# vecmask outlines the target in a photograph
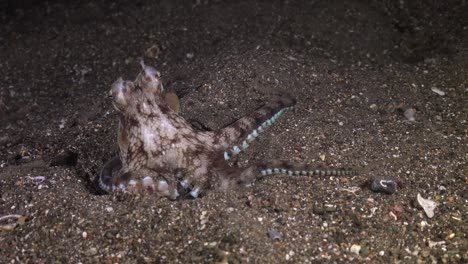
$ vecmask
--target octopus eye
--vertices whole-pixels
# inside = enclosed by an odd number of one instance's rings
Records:
[[[136,80],[136,84],[140,86],[144,89],[152,92],[156,95],[160,95],[162,93],[163,89],[162,84],[160,79],[161,75],[159,71],[157,71],[154,67],[148,66],[146,65],[142,59],[141,58],[140,63],[142,70]]]
[[[148,66],[147,65],[144,69],[145,75],[148,79],[153,80],[158,78],[159,76],[160,78],[160,73],[152,67]]]

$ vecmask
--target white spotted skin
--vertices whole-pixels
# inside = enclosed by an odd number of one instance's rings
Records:
[[[120,153],[120,162],[113,161],[104,167],[98,181],[98,186],[105,191],[110,192],[116,189],[140,188],[149,193],[155,193],[173,199],[179,197],[178,188],[187,189],[191,197],[198,197],[209,188],[219,187],[225,189],[239,181],[247,181],[255,178],[255,174],[261,171],[252,168],[246,169],[231,167],[226,161],[246,150],[251,142],[261,134],[287,109],[296,102],[288,96],[268,104],[228,126],[216,132],[197,131],[180,115],[169,108],[162,96],[163,87],[159,72],[155,69],[145,65],[142,61],[142,70],[133,82],[124,80],[120,78],[112,85],[110,93],[113,99],[113,104],[118,113],[119,120],[118,141]],[[118,171],[114,172],[112,166],[119,167]],[[271,175],[271,169],[267,169],[266,173]]]

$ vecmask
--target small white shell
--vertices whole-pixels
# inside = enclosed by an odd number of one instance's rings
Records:
[[[434,87],[432,87],[431,90],[441,96],[444,96],[445,94],[446,93],[438,88]]]
[[[434,215],[434,209],[436,208],[437,204],[435,201],[428,199],[424,199],[418,192],[417,196],[417,200],[418,204],[422,207],[426,214],[428,218],[432,218]]]

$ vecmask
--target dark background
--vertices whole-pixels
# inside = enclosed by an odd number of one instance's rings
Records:
[[[467,169],[468,13],[466,1],[249,1],[0,1],[0,216],[20,214],[20,221],[0,220],[0,262],[41,263],[117,263],[398,263],[466,263],[468,258]],[[216,131],[283,93],[289,93],[298,100],[295,111],[286,113],[240,156],[239,166],[243,166],[270,159],[279,159],[321,167],[353,167],[360,173],[351,177],[293,177],[277,175],[260,180],[249,187],[223,191],[206,189],[201,199],[170,201],[160,197],[119,193],[98,196],[92,182],[105,162],[117,155],[116,133],[117,117],[107,94],[111,84],[120,77],[132,80],[140,70],[138,60],[142,57],[161,72],[165,87],[176,92],[181,99],[181,115],[196,126]],[[394,179],[399,185],[392,195],[370,191],[369,180],[376,176]],[[415,200],[418,194],[437,203],[433,218],[429,218]],[[272,229],[281,235],[280,241],[270,238]],[[158,56],[147,52],[152,46],[160,49]],[[18,223],[13,230],[4,230],[4,225]],[[36,176],[42,176],[46,179],[38,184]],[[414,113],[414,122],[407,114]]]

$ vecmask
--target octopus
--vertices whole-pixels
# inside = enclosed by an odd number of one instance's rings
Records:
[[[203,131],[195,128],[180,115],[178,103],[173,94],[169,96],[164,91],[160,73],[153,67],[141,63],[142,69],[134,81],[119,78],[111,86],[109,94],[118,116],[119,123],[117,140],[120,154],[106,163],[96,179],[98,187],[107,193],[119,190],[132,190],[162,196],[174,200],[182,196],[196,198],[206,191],[211,189],[226,190],[238,186],[249,184],[258,179],[268,175],[279,173],[290,175],[354,175],[353,169],[325,170],[313,168],[308,165],[276,160],[272,160],[242,168],[231,162],[237,155],[246,150],[253,141],[263,133],[281,116],[296,105],[296,100],[288,95],[282,95],[218,131]]]

